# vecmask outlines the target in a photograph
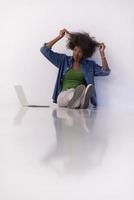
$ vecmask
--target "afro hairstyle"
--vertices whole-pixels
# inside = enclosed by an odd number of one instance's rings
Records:
[[[73,50],[75,46],[77,46],[82,49],[84,59],[85,58],[91,57],[94,53],[95,53],[96,49],[100,43],[95,40],[95,37],[91,37],[87,32],[70,32],[67,37],[68,37],[67,43],[66,47],[69,49]]]

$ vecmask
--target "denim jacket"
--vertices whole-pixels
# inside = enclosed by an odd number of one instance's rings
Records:
[[[62,85],[63,75],[72,67],[73,63],[73,56],[69,56],[65,54],[61,53],[58,53],[54,51],[49,47],[48,48],[47,43],[43,43],[45,44],[40,48],[40,52],[54,65],[58,68],[58,72],[52,97],[53,101],[53,103],[57,103],[57,98],[62,89]],[[94,76],[105,76],[109,75],[111,71],[110,69],[105,70],[101,67],[103,66],[98,65],[95,61],[86,59],[87,58],[82,58],[80,62],[81,62],[81,66],[84,74],[85,79],[87,84],[93,84],[95,88]],[[91,102],[96,108],[97,104],[97,98],[95,89],[94,90],[91,98]]]

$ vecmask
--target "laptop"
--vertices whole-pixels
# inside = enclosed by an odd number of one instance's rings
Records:
[[[22,106],[29,107],[51,107],[48,105],[41,105],[29,104],[23,89],[21,85],[15,85],[14,87],[18,98]]]

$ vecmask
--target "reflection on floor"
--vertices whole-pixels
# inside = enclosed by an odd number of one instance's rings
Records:
[[[13,200],[22,199],[39,199],[54,200],[52,199],[64,200],[69,199],[100,200],[119,200],[134,199],[133,185],[134,176],[133,172],[134,166],[134,123],[134,112],[118,111],[102,109],[75,109],[60,108],[53,106],[49,108],[21,108],[16,113],[16,108],[1,108],[1,112],[0,117],[1,121],[0,146],[1,163],[0,168],[0,199],[4,200],[15,199]]]

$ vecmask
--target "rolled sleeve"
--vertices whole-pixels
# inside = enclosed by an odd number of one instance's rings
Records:
[[[94,76],[108,76],[110,74],[111,70],[112,69],[107,68],[109,69],[103,69],[103,67],[99,65],[94,61],[93,62]]]
[[[53,64],[57,67],[59,68],[63,59],[64,59],[65,55],[65,54],[58,53],[53,51],[50,47],[47,46],[47,43],[43,43],[45,44],[40,48],[40,52]]]

